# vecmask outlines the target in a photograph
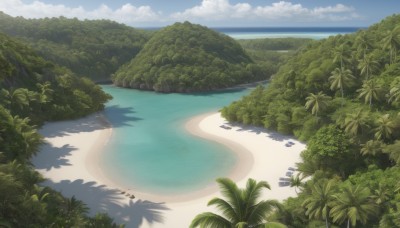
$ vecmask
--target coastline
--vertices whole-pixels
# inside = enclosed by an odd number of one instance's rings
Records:
[[[108,178],[101,166],[102,149],[112,135],[112,126],[102,113],[97,113],[78,120],[47,123],[40,131],[47,141],[38,155],[31,160],[37,170],[47,179],[44,184],[63,193],[67,197],[74,196],[88,205],[91,216],[98,212],[107,212],[117,223],[125,223],[129,227],[187,227],[197,214],[207,211],[215,211],[215,208],[207,207],[207,202],[214,197],[221,197],[216,183],[211,183],[207,188],[187,194],[175,196],[159,196],[127,189]],[[252,178],[258,181],[265,180],[271,185],[271,190],[265,191],[265,198],[282,200],[296,194],[294,189],[289,187],[278,187],[278,177],[284,177],[288,167],[299,161],[299,154],[304,149],[304,145],[292,139],[274,133],[270,133],[258,128],[229,124],[216,112],[199,115],[187,120],[184,127],[190,134],[220,143],[230,148],[237,158],[238,163],[233,169],[229,177],[235,181],[240,187],[244,187],[248,178]],[[289,149],[283,145],[289,140],[296,142],[294,146]],[[220,128],[221,124],[231,126],[231,130]],[[131,199],[126,194],[134,194],[137,198]],[[267,153],[263,151],[271,151],[274,153]]]

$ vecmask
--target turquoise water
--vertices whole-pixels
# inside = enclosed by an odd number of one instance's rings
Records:
[[[324,33],[320,32],[314,33],[307,32],[301,33],[271,33],[267,32],[253,33],[239,33],[232,32],[230,33],[225,33],[229,36],[235,39],[253,39],[274,38],[306,38],[318,40],[326,38],[336,35],[339,33],[330,33],[326,32]],[[344,34],[348,34],[346,33],[341,33]]]
[[[326,38],[332,35],[353,33],[362,28],[356,27],[241,27],[233,27],[229,28],[214,28],[215,30],[223,33],[235,39],[247,39],[270,38],[285,38],[289,37],[296,38],[308,38],[317,40]]]
[[[119,88],[107,85],[101,87],[115,98],[107,104],[105,111],[107,117],[114,127],[113,135],[105,151],[104,166],[108,169],[107,174],[114,181],[129,188],[156,194],[171,194],[184,193],[200,189],[214,182],[217,177],[227,176],[237,162],[236,157],[226,148],[219,144],[190,135],[184,129],[185,122],[191,117],[208,112],[215,111],[249,93],[250,89],[234,90],[223,92],[196,94],[163,94],[151,92]]]

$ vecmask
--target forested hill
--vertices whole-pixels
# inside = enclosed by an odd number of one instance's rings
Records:
[[[0,31],[19,38],[26,42],[43,57],[48,60],[69,68],[79,76],[89,77],[95,81],[99,81],[110,80],[111,75],[122,65],[132,59],[141,49],[150,37],[150,32],[137,29],[110,21],[106,20],[89,20],[81,21],[77,19],[68,19],[64,17],[56,18],[34,19],[25,19],[21,17],[12,17],[0,12]]]
[[[328,227],[329,223],[341,227],[347,224],[356,227],[400,227],[400,110],[400,15],[393,15],[367,29],[348,35],[339,35],[319,41],[315,41],[302,48],[283,65],[266,88],[258,87],[249,95],[223,109],[221,114],[231,121],[262,126],[286,134],[292,134],[298,138],[307,142],[307,149],[301,153],[302,162],[296,165],[301,176],[291,179],[291,185],[300,189],[298,198],[286,200],[283,212],[276,213],[280,221],[291,227]],[[312,178],[304,183],[301,178],[308,176]]]
[[[0,104],[9,109],[12,115],[18,115],[21,117],[28,117],[37,123],[40,123],[47,120],[56,120],[72,118],[86,115],[95,111],[103,109],[104,103],[110,99],[110,96],[104,93],[101,88],[88,79],[75,76],[70,70],[53,64],[36,55],[36,53],[29,47],[22,44],[3,34],[0,34],[0,86],[1,92]]]
[[[44,180],[42,176],[32,168],[29,160],[38,150],[43,141],[37,130],[36,126],[50,120],[68,119],[83,116],[103,109],[104,103],[112,97],[103,92],[101,88],[88,79],[76,77],[73,73],[66,69],[55,65],[36,55],[31,48],[16,41],[12,38],[0,33],[0,187],[0,227],[117,227],[107,215],[99,214],[92,218],[88,217],[87,213],[88,209],[83,203],[73,198],[65,198],[59,193],[47,187],[40,187],[39,183]]]
[[[220,88],[228,87],[234,85],[268,79],[268,75],[265,74],[262,68],[252,62],[250,58],[244,51],[240,45],[230,37],[221,34],[202,26],[187,22],[183,23],[176,23],[161,30],[156,32],[136,57],[129,63],[120,68],[113,77],[113,82],[118,86],[152,90],[163,92],[181,92],[204,91]]]

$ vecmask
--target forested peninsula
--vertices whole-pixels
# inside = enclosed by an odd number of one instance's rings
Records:
[[[253,82],[267,79],[270,75],[266,74],[266,69],[264,69],[254,62],[237,42],[229,37],[202,26],[184,22],[168,26],[156,32],[139,53],[131,62],[125,65],[118,70],[113,77],[113,81],[115,85],[124,87],[157,91],[160,92],[189,92],[214,90],[220,88],[224,88],[245,83]]]
[[[400,76],[400,60],[399,56],[400,42],[400,15],[393,15],[367,29],[359,31],[353,34],[333,36],[327,39],[312,42],[303,47],[282,66],[267,87],[258,87],[249,95],[223,109],[222,113],[229,121],[261,126],[286,134],[291,134],[303,141],[307,141],[307,149],[301,153],[302,162],[296,165],[300,175],[291,179],[291,186],[299,189],[298,197],[286,200],[281,211],[275,213],[275,219],[291,227],[336,227],[346,224],[356,227],[400,227]]]

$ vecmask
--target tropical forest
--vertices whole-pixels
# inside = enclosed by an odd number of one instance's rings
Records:
[[[260,81],[266,78],[266,71],[258,65],[254,63],[239,44],[228,36],[223,35],[205,27],[187,22],[183,23],[176,23],[157,32],[146,44],[136,57],[129,63],[120,68],[113,77],[113,82],[118,86],[151,90],[162,92],[190,92],[214,90],[220,88],[225,88],[241,84]]]
[[[204,26],[185,22],[178,22],[157,30],[137,29],[108,20],[85,20],[60,18],[29,19],[14,17],[0,12],[0,227],[124,227],[104,212],[90,216],[88,206],[74,197],[64,197],[61,192],[42,185],[45,179],[31,163],[31,158],[38,154],[45,140],[38,130],[48,122],[81,118],[103,110],[112,96],[106,93],[98,83],[109,82],[119,87],[167,93],[197,93],[218,90],[255,82],[268,82],[258,86],[249,94],[221,109],[222,116],[232,123],[259,127],[293,137],[308,145],[301,153],[301,160],[295,167],[297,175],[290,177],[290,187],[296,190],[297,195],[280,202],[270,199],[261,199],[261,190],[270,189],[270,184],[262,180],[248,179],[244,188],[238,187],[234,181],[221,177],[216,180],[223,198],[215,197],[207,203],[216,206],[221,215],[206,211],[194,217],[190,227],[260,227],[281,228],[354,227],[391,228],[400,227],[400,15],[392,15],[369,27],[350,34],[331,36],[325,39],[290,38],[237,40]]]
[[[393,15],[370,27],[352,34],[334,36],[324,40],[311,42],[302,47],[282,65],[266,87],[259,86],[250,94],[222,109],[222,115],[230,121],[259,126],[290,135],[307,142],[307,149],[301,153],[302,162],[297,164],[299,175],[291,178],[291,186],[298,189],[298,197],[287,199],[273,217],[289,227],[361,227],[400,227],[400,66],[398,54],[400,46],[400,15]]]

